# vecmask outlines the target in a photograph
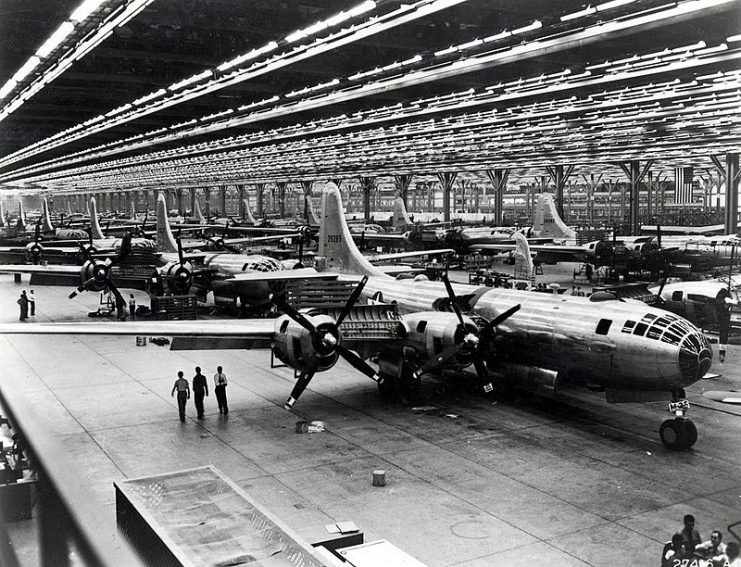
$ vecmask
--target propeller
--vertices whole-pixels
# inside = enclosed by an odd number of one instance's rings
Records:
[[[350,312],[359,297],[368,277],[364,277],[348,299],[336,321],[323,321],[316,325],[306,316],[287,303],[284,295],[271,295],[270,300],[285,314],[309,332],[315,351],[302,371],[285,405],[285,409],[291,409],[308,385],[322,363],[328,358],[335,354],[341,356],[356,369],[378,383],[382,383],[382,377],[366,362],[358,355],[341,344],[340,326]]]
[[[459,322],[455,344],[448,347],[425,363],[413,373],[413,378],[418,379],[425,373],[440,366],[454,357],[459,356],[464,359],[471,359],[479,379],[487,392],[492,390],[488,371],[484,359],[484,354],[490,354],[493,336],[496,328],[520,309],[521,305],[515,305],[494,318],[481,328],[472,327],[471,323],[466,324],[459,306],[457,298],[448,277],[447,273],[442,273],[441,278],[444,284],[454,312]]]
[[[112,273],[111,268],[122,260],[131,253],[132,247],[131,243],[132,237],[131,233],[127,232],[121,240],[119,250],[115,257],[103,260],[94,258],[88,252],[88,259],[82,268],[81,273],[81,279],[86,276],[87,277],[78,288],[69,294],[70,300],[84,291],[91,291],[95,292],[107,289],[115,296],[117,303],[125,304],[123,298],[111,277]]]
[[[148,216],[148,211],[146,211],[145,214],[142,224],[138,226],[136,232],[138,237],[144,237],[145,235],[145,228]]]

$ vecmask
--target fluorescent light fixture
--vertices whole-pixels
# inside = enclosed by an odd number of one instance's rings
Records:
[[[212,76],[212,70],[207,70],[192,76],[188,78],[173,84],[168,87],[169,90],[174,91]]]
[[[597,11],[602,11],[607,10],[625,5],[630,4],[637,0],[612,0],[596,6]]]
[[[239,65],[244,62],[274,50],[278,47],[278,43],[272,41],[260,48],[254,49],[247,53],[239,56],[229,61],[223,63],[217,67],[217,70],[222,71],[222,72],[231,68]]]
[[[133,107],[130,103],[127,103],[123,105],[112,110],[105,114],[106,117],[110,117],[125,111]]]
[[[501,32],[484,38],[484,42],[490,42],[509,37],[513,34],[509,31],[505,30]]]
[[[69,19],[75,22],[80,22],[85,19],[105,1],[103,0],[84,0],[72,14]]]
[[[560,18],[561,22],[566,21],[577,19],[597,12],[597,8],[590,6],[582,10],[565,15]]]
[[[734,35],[727,38],[726,37],[726,41],[730,43],[737,42],[741,41],[741,34],[737,35]]]
[[[124,11],[117,19],[120,22],[116,25],[120,27],[124,25],[132,19],[152,2],[154,0],[133,0],[130,4],[129,3]]]
[[[66,21],[61,24],[57,29],[42,45],[37,51],[36,55],[43,58],[47,57],[74,29],[74,24]]]
[[[0,99],[4,98],[8,94],[16,87],[17,81],[11,78],[0,88]]]
[[[167,91],[164,89],[160,89],[156,91],[142,97],[133,101],[132,105],[140,105],[160,96],[167,94]]]
[[[434,52],[434,56],[438,57],[454,53],[458,50],[457,46],[451,46],[447,48],[439,51]]]
[[[512,30],[511,34],[519,34],[538,29],[542,27],[542,21],[536,20],[529,25],[521,28],[516,29]]]
[[[705,55],[724,51],[728,49],[727,43],[722,43],[717,46],[699,50],[694,52],[694,56]]]
[[[113,29],[108,29],[106,32],[93,39],[86,45],[79,50],[74,56],[74,60],[76,61],[81,59],[106,39],[113,33]],[[102,27],[98,32],[102,31]]]
[[[349,10],[348,13],[351,17],[355,17],[362,14],[374,9],[376,6],[376,1],[368,0]]]
[[[41,60],[38,56],[35,55],[30,57],[22,67],[14,74],[12,78],[17,82],[21,81],[39,64]]]

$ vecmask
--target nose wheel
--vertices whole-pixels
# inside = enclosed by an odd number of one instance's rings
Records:
[[[686,418],[675,418],[673,419],[665,420],[662,424],[659,432],[662,443],[670,450],[682,451],[691,448],[697,440],[698,434],[696,427],[692,421]]]

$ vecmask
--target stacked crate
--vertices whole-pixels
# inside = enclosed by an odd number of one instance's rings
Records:
[[[151,309],[154,315],[160,320],[192,320],[197,319],[197,297],[188,295],[173,295],[169,296],[156,296],[151,298]]]

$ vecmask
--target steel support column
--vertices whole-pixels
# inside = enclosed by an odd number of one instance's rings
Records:
[[[288,186],[288,182],[276,182],[276,186],[278,190],[278,211],[281,218],[285,218],[285,201],[286,191]],[[275,202],[274,205],[275,208]]]
[[[255,183],[256,195],[256,212],[260,217],[264,216],[264,191],[266,187],[266,183]]]
[[[218,188],[219,204],[220,210],[219,214],[223,217],[227,216],[226,204],[227,202],[226,196],[227,188],[226,186],[221,186]]]
[[[311,220],[310,217],[309,199],[311,198],[313,185],[314,182],[310,180],[303,180],[301,184],[303,191],[303,216],[308,226]]]
[[[726,154],[726,166],[725,170],[726,188],[726,201],[725,232],[728,234],[735,234],[738,230],[739,180],[739,153],[730,152]]]
[[[644,165],[641,170],[639,160],[632,160],[627,165],[622,163],[618,164],[628,177],[630,185],[629,211],[630,219],[630,235],[638,235],[640,231],[639,215],[640,197],[640,183],[648,172],[654,161],[649,159]]]
[[[457,172],[441,172],[436,175],[442,186],[443,210],[443,222],[449,222],[451,217],[450,210],[450,200],[451,190],[458,174]]]
[[[488,169],[485,171],[493,189],[494,200],[493,215],[494,213],[493,226],[501,226],[503,223],[503,198],[510,171],[508,168],[497,168],[492,170]]]
[[[404,174],[394,175],[394,182],[397,192],[397,196],[401,198],[404,204],[405,208],[408,207],[408,191],[414,174],[409,174]]]
[[[375,190],[375,179],[371,177],[359,177],[360,182],[363,194],[363,205],[364,219],[369,222],[371,215],[371,193],[374,188]]]

